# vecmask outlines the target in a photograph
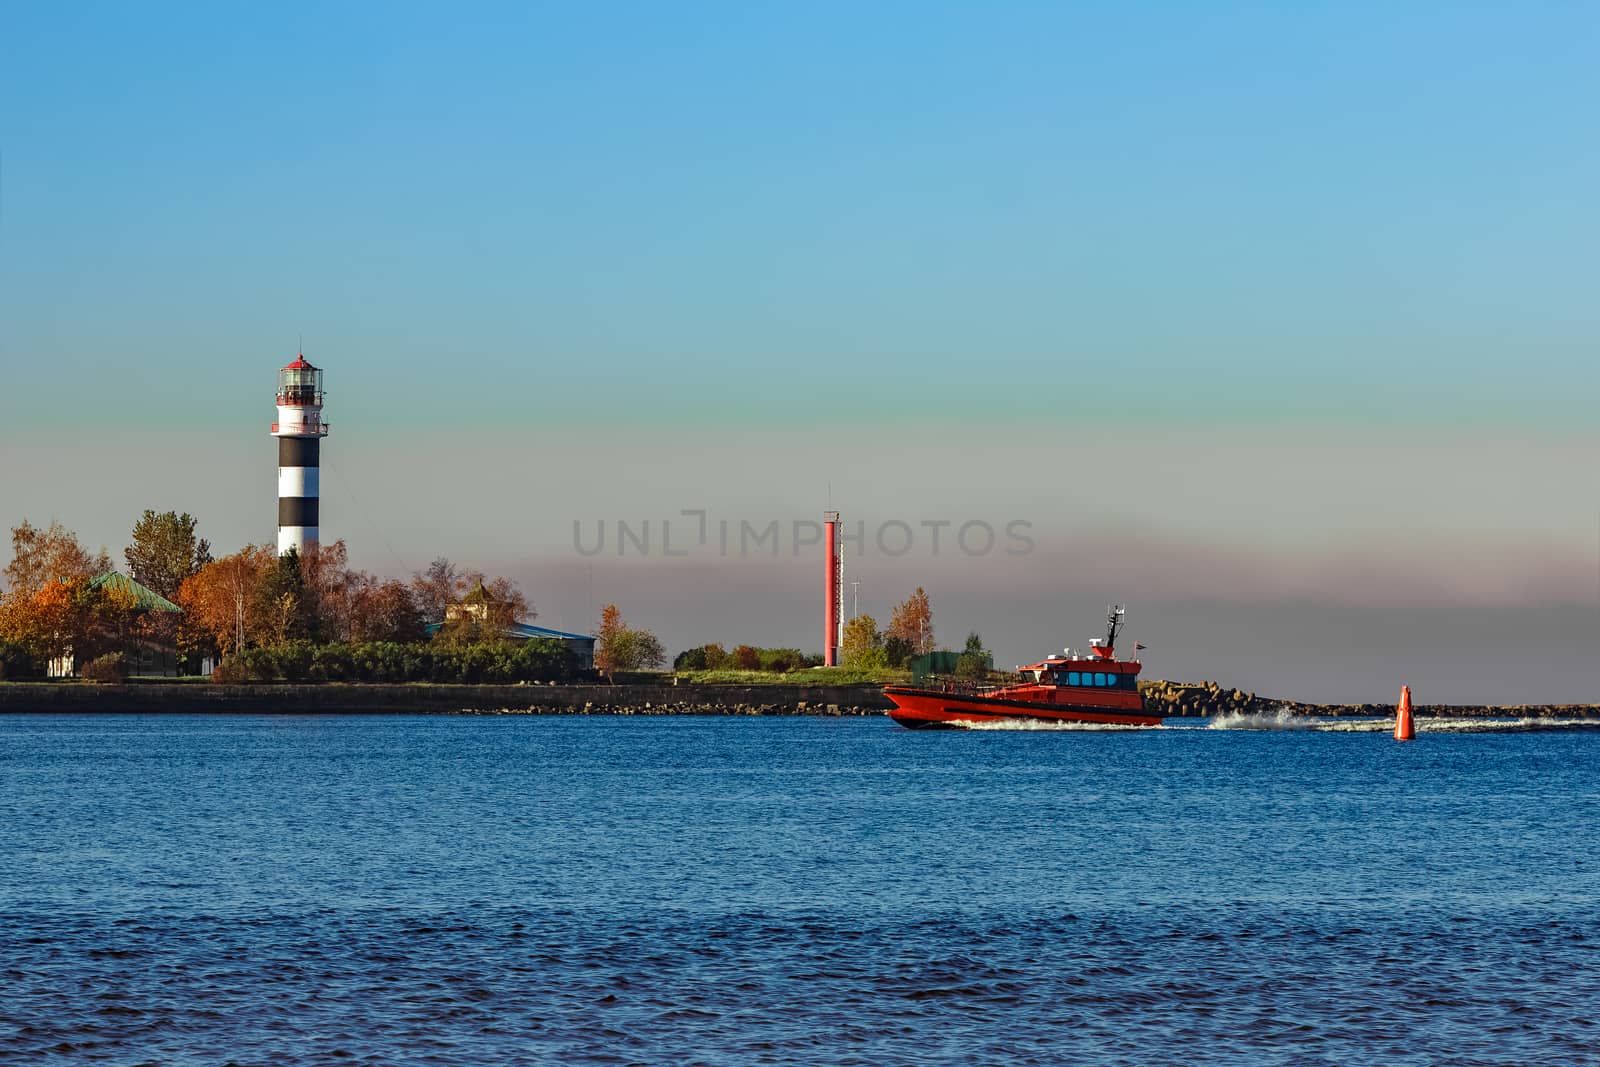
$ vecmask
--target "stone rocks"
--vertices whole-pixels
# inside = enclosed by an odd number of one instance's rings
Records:
[[[1167,716],[1213,716],[1230,713],[1245,713],[1261,711],[1278,706],[1281,702],[1265,700],[1236,688],[1224,690],[1217,682],[1181,683],[1158,679],[1140,682],[1140,688],[1148,710]]]

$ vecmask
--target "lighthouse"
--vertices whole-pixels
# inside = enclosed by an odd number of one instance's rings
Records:
[[[303,555],[308,544],[319,540],[319,463],[320,441],[329,431],[329,424],[322,420],[323,391],[322,370],[307,362],[301,352],[296,360],[279,370],[276,400],[278,419],[272,425],[271,434],[278,439],[278,515],[277,552],[282,555],[292,548]]]

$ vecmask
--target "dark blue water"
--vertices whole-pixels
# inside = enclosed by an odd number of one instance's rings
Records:
[[[1403,746],[1380,734],[1163,729],[1137,732],[907,733],[880,719],[10,717],[0,720],[0,1061],[182,1064],[369,1063],[1275,1064],[1565,1064],[1600,1060],[1600,734],[1429,735]]]

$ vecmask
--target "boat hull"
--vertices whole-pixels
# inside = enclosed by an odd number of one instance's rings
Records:
[[[884,694],[897,706],[887,714],[894,722],[911,729],[965,728],[973,725],[1008,721],[1042,723],[1074,723],[1137,726],[1158,726],[1163,718],[1140,709],[1105,708],[1082,704],[1007,699],[907,687],[885,687]]]

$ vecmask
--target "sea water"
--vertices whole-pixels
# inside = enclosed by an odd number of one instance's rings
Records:
[[[33,1063],[1086,1064],[1568,1064],[1600,1059],[1600,733],[1434,731],[1401,745],[1376,729],[1201,729],[909,732],[881,719],[105,716],[0,718],[0,1061]]]

